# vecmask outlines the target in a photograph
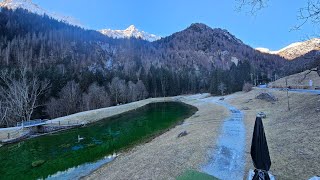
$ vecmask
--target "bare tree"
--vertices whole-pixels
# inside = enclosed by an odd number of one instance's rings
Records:
[[[47,107],[46,111],[51,118],[59,117],[72,114],[80,111],[81,95],[80,87],[79,84],[74,81],[69,81],[62,89],[59,93],[59,98],[53,98],[47,103]]]
[[[4,108],[2,120],[4,120],[10,117],[10,120],[7,120],[7,125],[10,124],[10,125],[16,122],[24,120],[30,120],[35,109],[41,106],[38,102],[39,97],[44,94],[50,85],[50,81],[41,81],[34,75],[27,75],[26,67],[18,71],[14,71],[9,73],[8,71],[3,71],[0,75],[0,80],[3,85],[0,89],[0,96],[2,109]]]
[[[119,104],[121,101],[122,103],[126,101],[127,93],[126,95],[127,89],[126,82],[118,77],[114,77],[109,85],[109,89],[112,97],[113,97],[116,104]]]
[[[128,95],[127,93],[128,97],[127,98],[129,102],[133,102],[137,100],[138,99],[137,95],[138,96],[137,88],[136,84],[135,84],[131,81],[129,81],[128,84]]]
[[[136,85],[136,89],[138,90],[136,90],[138,94],[137,96],[137,100],[142,100],[148,97],[149,94],[144,84],[141,80],[139,80]]]
[[[3,103],[3,102],[0,101],[0,125],[6,125],[8,128],[9,124],[9,120],[8,122],[9,119],[7,115],[8,110],[8,106],[7,108]]]
[[[301,7],[299,10],[298,19],[303,21],[292,29],[300,29],[303,25],[309,21],[315,24],[316,24],[320,23],[320,0],[306,0],[306,4],[305,7]],[[266,7],[268,3],[269,0],[236,0],[239,4],[239,8],[240,10],[244,8],[244,7],[248,7],[251,9],[250,12],[254,13]]]
[[[138,100],[142,100],[148,97],[149,94],[148,93],[146,88],[144,84],[140,79],[135,85],[132,81],[129,81],[128,83],[127,94],[127,98],[129,102],[137,101]]]
[[[65,107],[66,115],[72,114],[78,111],[79,104],[81,100],[81,93],[79,84],[74,81],[71,81],[67,83],[65,87],[64,86],[59,94],[60,99],[61,98],[63,103]]]
[[[236,0],[238,3],[239,4],[238,9],[240,10],[246,7],[249,7],[249,12],[254,13],[266,7],[267,5],[268,0]]]
[[[221,82],[218,87],[218,89],[221,93],[221,95],[224,95],[224,93],[227,89],[226,85],[222,82]]]
[[[299,19],[302,21],[301,23],[294,27],[294,29],[300,29],[303,25],[309,21],[315,24],[319,24],[320,20],[320,0],[308,0],[307,5],[304,7],[300,8],[298,18]]]
[[[51,118],[55,118],[60,117],[66,115],[65,109],[64,108],[64,104],[61,99],[51,98],[49,102],[46,105],[46,112]]]
[[[89,110],[97,109],[100,108],[109,107],[111,102],[110,103],[110,98],[104,87],[99,86],[96,82],[89,86],[88,91],[88,92],[83,94],[82,97],[82,108],[84,111]]]

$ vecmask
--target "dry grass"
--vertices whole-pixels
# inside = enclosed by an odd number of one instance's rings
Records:
[[[318,95],[314,95],[295,93],[290,93],[290,97],[291,111],[288,111],[287,104],[286,92],[275,91],[271,91],[279,100],[273,104],[262,100],[255,99],[255,96],[259,94],[262,91],[269,91],[267,90],[254,90],[248,93],[237,93],[227,102],[239,108],[248,107],[252,110],[245,111],[245,122],[247,131],[246,144],[246,172],[253,167],[250,154],[250,150],[252,135],[256,113],[262,111],[267,114],[267,119],[263,120],[269,147],[270,154],[272,162],[271,170],[277,179],[307,179],[320,174],[320,157],[319,159],[320,151],[319,145],[320,139],[320,113],[315,113],[320,104]]]
[[[313,81],[313,85],[311,89],[315,89],[315,87],[320,86],[320,79],[319,75],[315,72],[312,72],[306,76],[306,75],[308,71],[306,71],[301,73],[300,73],[289,76],[278,80],[269,84],[269,87],[279,88],[283,88],[286,87],[286,78],[288,78],[288,86],[291,86],[292,88],[299,89],[309,89],[309,80],[311,80]]]
[[[217,138],[219,134],[220,126],[224,119],[229,115],[229,111],[223,107],[218,106],[210,103],[202,102],[197,98],[181,98],[182,101],[197,107],[199,111],[191,117],[185,120],[185,124],[176,127],[147,143],[136,147],[130,151],[122,154],[114,161],[106,165],[84,179],[173,179],[180,175],[188,169],[193,169],[198,170],[208,159],[208,151],[214,147]],[[177,136],[181,131],[186,131],[190,134],[186,136],[178,139]]]
[[[9,139],[16,138],[20,137],[22,135],[22,131],[21,128],[10,128],[6,129],[1,129],[0,132],[0,141],[4,140],[8,140],[8,133],[9,135]]]

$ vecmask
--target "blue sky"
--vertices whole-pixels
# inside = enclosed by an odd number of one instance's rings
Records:
[[[237,5],[236,0],[33,0],[33,2],[50,11],[74,17],[87,27],[91,29],[101,29],[105,28],[116,29],[124,29],[133,23],[138,29],[161,36],[167,36],[175,32],[180,31],[188,27],[191,23],[198,22],[204,23],[214,28],[217,27],[226,29],[247,44],[253,47],[265,47],[273,50],[277,50],[294,42],[301,41],[317,33],[315,25],[307,24],[299,31],[290,31],[290,29],[299,23],[297,17],[299,8],[306,6],[306,0],[269,0],[268,7],[260,11],[254,16],[248,14],[246,10],[239,12],[236,9]]]

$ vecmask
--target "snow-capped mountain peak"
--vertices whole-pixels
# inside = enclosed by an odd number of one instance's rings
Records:
[[[276,54],[285,58],[285,59],[292,60],[299,57],[304,55],[312,51],[320,51],[320,40],[319,38],[315,38],[303,42],[299,42],[293,43],[277,51],[272,51],[266,48],[257,48],[255,49],[263,53]]]
[[[131,25],[125,30],[130,31],[136,31],[138,29],[133,25]]]
[[[64,16],[59,14],[50,12],[42,8],[36,4],[31,1],[33,0],[5,0],[1,2],[0,3],[0,8],[6,8],[14,10],[19,8],[24,9],[25,9],[30,12],[33,13],[40,15],[45,15],[45,14],[57,20],[73,25],[82,27],[81,23],[73,18],[68,16]]]
[[[150,34],[146,32],[138,30],[134,25],[130,25],[127,29],[123,30],[119,30],[103,29],[99,31],[101,33],[107,36],[114,38],[132,38],[130,37],[145,39],[143,40],[152,41],[150,42],[158,40],[162,37],[157,36],[153,34]]]

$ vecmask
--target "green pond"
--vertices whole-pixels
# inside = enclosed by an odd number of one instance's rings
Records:
[[[191,106],[182,103],[174,102],[166,102],[164,103],[153,103],[129,112],[124,113],[120,115],[108,118],[82,128],[78,128],[54,134],[31,139],[18,143],[6,146],[0,147],[0,179],[37,179],[45,178],[58,172],[90,162],[95,162],[108,155],[125,150],[139,143],[145,142],[157,135],[176,125],[184,119],[195,113],[197,109]],[[84,138],[82,141],[78,142],[78,135]]]

